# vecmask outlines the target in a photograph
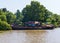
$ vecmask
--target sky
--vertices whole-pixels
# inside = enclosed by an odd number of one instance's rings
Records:
[[[32,0],[0,0],[0,8],[6,8],[10,11],[15,13],[18,8],[21,12],[22,10],[26,5],[31,3]],[[43,5],[50,11],[57,14],[60,14],[60,7],[59,3],[60,5],[60,0],[35,0],[41,3]]]

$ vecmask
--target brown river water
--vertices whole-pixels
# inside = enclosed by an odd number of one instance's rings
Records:
[[[49,30],[16,30],[6,31],[0,32],[0,43],[60,43],[60,28],[55,28],[57,29]]]

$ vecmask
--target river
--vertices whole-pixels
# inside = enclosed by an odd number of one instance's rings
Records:
[[[60,28],[55,28],[57,29],[49,30],[16,30],[6,31],[0,32],[0,43],[60,43]]]

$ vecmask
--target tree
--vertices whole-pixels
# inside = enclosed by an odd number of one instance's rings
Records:
[[[31,1],[31,5],[26,5],[26,6],[22,11],[23,16],[24,16],[23,20],[24,22],[29,21],[39,21],[43,22],[47,20],[46,19],[50,16],[51,12],[49,11],[42,5],[38,2],[36,1]]]
[[[7,12],[7,9],[5,8],[2,9],[3,12]]]
[[[15,12],[16,17],[15,24],[17,24],[20,25],[18,24],[22,25],[22,23],[23,15],[22,14],[18,9],[16,13]]]
[[[9,12],[8,12],[7,16],[6,14],[7,22],[10,24],[14,23],[14,22],[16,18],[16,17],[13,13]]]
[[[57,14],[53,14],[47,19],[50,23],[51,24],[55,25],[55,27],[57,27],[59,22],[59,16]]]

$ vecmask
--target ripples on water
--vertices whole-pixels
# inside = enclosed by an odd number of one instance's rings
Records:
[[[49,30],[15,30],[9,31],[5,31],[1,33],[0,34],[0,43],[60,43],[60,29],[58,28],[59,29]]]

